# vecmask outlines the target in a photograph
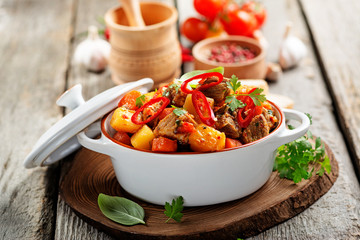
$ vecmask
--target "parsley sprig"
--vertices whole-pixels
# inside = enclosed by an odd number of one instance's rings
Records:
[[[183,215],[181,212],[183,209],[183,207],[184,201],[182,196],[180,196],[175,199],[173,199],[171,204],[167,202],[165,204],[165,211],[164,212],[167,217],[170,217],[166,220],[166,224],[170,219],[173,219],[178,222],[180,222]]]
[[[145,102],[146,101],[146,97],[144,94],[136,98],[136,102],[135,103],[137,107],[141,107]]]
[[[231,111],[235,111],[238,108],[242,108],[246,106],[246,104],[245,104],[241,101],[236,98],[236,95],[230,95],[226,97],[225,102],[226,103],[227,103],[231,110]]]
[[[264,94],[260,94],[263,92],[263,89],[259,88],[256,88],[254,91],[248,94],[236,94],[239,96],[249,96],[253,101],[256,106],[261,106],[261,103],[267,100],[266,99],[266,98]]]
[[[320,169],[315,173],[321,176],[326,172],[330,174],[331,168],[330,161],[328,157],[325,152],[325,148],[321,141],[321,137],[317,137],[314,146],[309,140],[314,138],[310,130],[307,134],[294,141],[284,145],[278,148],[278,151],[273,169],[274,171],[278,171],[281,178],[286,178],[294,181],[294,183],[298,183],[304,179],[309,179],[312,175],[315,169],[316,164],[320,166]],[[307,114],[311,122],[312,124],[311,116]],[[289,129],[295,129],[290,124]]]
[[[267,100],[266,99],[265,95],[261,94],[264,90],[260,88],[257,88],[252,92],[248,94],[236,94],[236,91],[241,87],[241,83],[235,75],[232,75],[230,81],[226,83],[227,85],[234,93],[226,97],[225,101],[229,106],[232,112],[238,108],[242,108],[246,106],[243,102],[237,99],[236,96],[249,96],[253,101],[256,106],[261,106],[262,101],[263,102]]]
[[[230,79],[230,82],[226,82],[226,83],[228,87],[229,88],[235,92],[233,93],[235,93],[237,89],[241,87],[241,82],[237,80],[239,79],[233,74]]]
[[[164,90],[164,91],[162,95],[166,97],[169,97],[170,93],[171,88],[172,89],[176,89],[175,90],[177,94],[180,88],[180,85],[179,85],[175,83],[174,83],[170,85]]]
[[[174,108],[173,112],[175,115],[180,116],[187,113],[187,110],[183,109],[184,108],[179,108],[173,105],[171,105],[173,109]]]

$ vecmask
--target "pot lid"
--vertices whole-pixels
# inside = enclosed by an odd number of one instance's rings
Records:
[[[32,168],[38,166],[47,166],[67,156],[76,150],[81,146],[77,141],[76,134],[98,120],[104,115],[117,107],[119,101],[124,94],[132,90],[137,90],[144,93],[150,90],[154,83],[152,79],[148,78],[144,78],[135,82],[123,84],[109,89],[97,95],[85,102],[81,94],[82,86],[79,84],[66,91],[57,101],[57,105],[69,108],[73,110],[65,116],[44,133],[39,139],[24,161],[24,166],[27,168]],[[90,128],[88,132],[89,137],[94,137],[100,133],[98,128]]]

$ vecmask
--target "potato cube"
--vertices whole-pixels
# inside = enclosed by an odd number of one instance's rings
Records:
[[[183,108],[189,112],[190,114],[194,115],[194,116],[197,122],[199,119],[199,118],[197,114],[194,106],[192,102],[192,94],[188,94],[186,97],[185,102],[183,106]]]
[[[131,138],[131,143],[134,148],[138,149],[147,150],[151,150],[151,143],[155,136],[154,136],[153,132],[147,125],[143,125]]]
[[[145,95],[145,103],[149,101],[154,97],[155,93],[155,91],[150,92],[143,95]]]
[[[190,134],[189,139],[189,143],[192,150],[198,152],[210,152],[217,151],[221,150],[225,148],[225,141],[226,137],[224,133],[217,130],[212,127],[208,126],[204,124],[201,124],[196,127],[196,131]]]
[[[132,122],[131,119],[132,115],[136,112],[133,110],[129,110],[125,108],[121,107],[120,107],[115,110],[113,115],[110,121],[110,125],[116,130],[121,132],[134,133],[142,127],[142,125],[139,125]]]

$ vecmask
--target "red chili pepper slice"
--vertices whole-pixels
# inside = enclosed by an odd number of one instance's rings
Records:
[[[189,54],[184,54],[183,52],[182,57],[182,62],[189,62],[193,61],[193,56],[192,56]]]
[[[223,75],[221,73],[217,72],[211,72],[207,73],[204,73],[193,77],[184,81],[181,86],[181,91],[182,91],[189,94],[196,90],[204,90],[211,87],[221,83],[223,79]],[[201,83],[206,79],[210,77],[217,77],[218,79],[218,81],[209,83],[209,84],[202,85],[195,89],[191,90],[187,88],[188,83],[196,79],[201,79],[200,83]]]
[[[246,104],[247,105],[243,108],[239,109],[237,116],[237,119],[240,127],[245,128],[249,125],[254,116],[257,115],[261,114],[262,112],[263,107],[261,106],[255,106],[254,101],[248,96],[238,96],[237,99],[242,101],[242,102]],[[257,88],[252,88],[251,90],[246,93],[249,94],[255,91],[256,89]],[[247,115],[244,119],[243,117],[243,113],[246,112]]]
[[[250,106],[246,109],[253,108],[254,108],[254,116],[261,114],[263,109],[262,105],[258,106],[255,106],[254,102],[253,101],[250,97],[247,96],[249,100],[250,100],[252,101],[248,104],[246,104]],[[255,91],[257,89],[255,88],[252,89],[248,92],[249,94]]]
[[[246,108],[243,108],[239,109],[237,116],[238,123],[241,128],[247,128],[251,121],[254,116],[254,112],[255,108],[253,108],[247,111],[248,115],[245,118],[245,120],[242,116],[242,114],[245,109]]]
[[[247,101],[252,100],[249,96],[245,96],[241,95],[239,96],[236,97],[236,98],[241,101],[245,103]],[[247,92],[243,93],[240,94],[249,94],[255,91],[256,89],[257,88],[253,88]],[[252,104],[250,105],[254,105],[253,101],[252,101],[248,103]]]
[[[158,97],[162,97],[163,93],[168,87],[168,85],[167,85],[160,87],[155,93],[153,97],[151,98],[154,99]]]
[[[215,123],[215,116],[213,110],[212,110],[210,105],[206,98],[206,96],[201,92],[196,90],[192,92],[192,102],[196,111],[200,118],[202,122],[209,126],[213,126]]]
[[[158,98],[154,98],[150,100],[150,101],[146,103],[133,114],[131,118],[131,121],[136,124],[144,124],[149,122],[158,116],[166,107],[170,102],[170,101],[168,98],[164,97],[160,97]],[[143,112],[146,109],[161,101],[163,102],[161,106],[156,111],[155,113],[145,120],[143,121],[142,122],[139,118],[139,114]]]
[[[248,126],[255,115],[255,112],[256,108],[254,103],[252,99],[248,96],[241,96],[244,97],[242,101],[247,105],[243,108],[239,109],[237,116],[238,123],[241,128],[244,128],[248,127]],[[247,115],[244,119],[242,115],[242,114],[244,111],[247,112]],[[256,88],[254,88],[248,92],[249,94],[253,92]]]

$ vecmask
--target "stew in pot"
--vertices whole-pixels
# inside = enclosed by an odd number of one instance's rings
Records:
[[[222,74],[217,72],[207,72],[192,77],[184,81],[176,79],[169,84],[164,86],[157,90],[144,94],[137,91],[132,91],[126,94],[120,101],[111,119],[110,124],[117,132],[112,136],[113,140],[119,143],[129,145],[137,149],[148,150],[155,152],[179,152],[183,151],[212,152],[240,146],[260,139],[266,136],[277,126],[278,120],[274,114],[271,106],[262,93],[262,89],[242,86],[240,81],[234,76],[230,79],[224,78]]]

